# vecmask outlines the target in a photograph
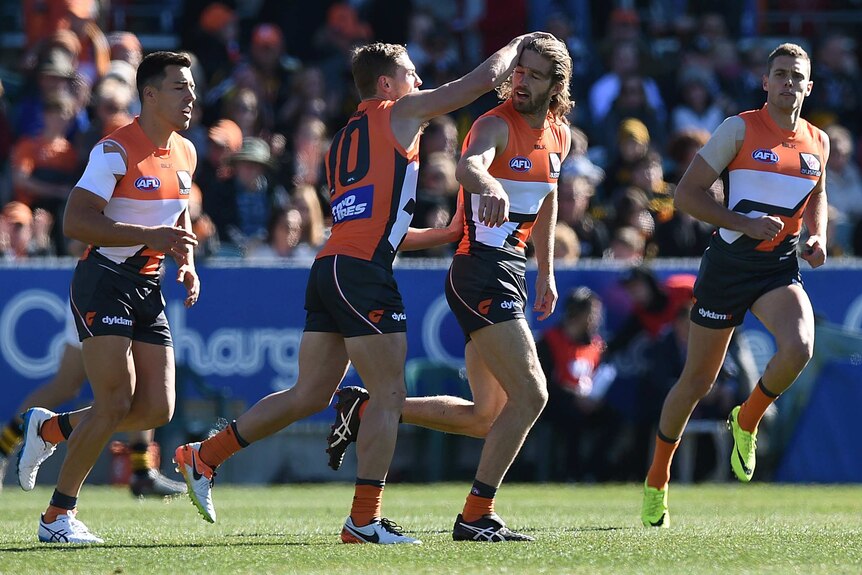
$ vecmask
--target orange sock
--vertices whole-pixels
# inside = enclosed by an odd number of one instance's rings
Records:
[[[55,415],[43,423],[39,431],[39,435],[47,442],[54,444],[60,443],[66,440],[68,438],[62,432],[59,420],[60,415]]]
[[[365,526],[375,519],[381,517],[383,482],[378,482],[368,481],[368,483],[376,483],[372,485],[363,483],[355,485],[355,491],[350,516],[355,526]]]
[[[777,399],[778,395],[770,392],[765,387],[761,379],[752,391],[749,397],[742,405],[738,415],[738,422],[740,427],[747,432],[752,433],[756,430],[759,423],[768,407]]]
[[[59,515],[63,515],[67,514],[70,510],[52,505],[49,505],[46,511],[43,515],[43,520],[46,524],[48,523],[52,523],[56,520]],[[70,511],[76,512],[78,510],[75,508]]]
[[[463,521],[470,522],[476,521],[486,515],[494,513],[494,498],[487,498],[478,496],[470,493],[467,497],[462,513]]]
[[[670,470],[673,456],[680,442],[679,438],[675,440],[666,437],[659,431],[656,437],[654,456],[647,477],[647,485],[660,490],[666,487],[670,478]]]
[[[202,460],[213,469],[217,467],[239,450],[248,445],[238,434],[236,430],[236,421],[233,422],[213,436],[201,443],[199,450],[199,455]]]

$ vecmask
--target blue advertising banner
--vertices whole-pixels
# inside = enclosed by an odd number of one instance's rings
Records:
[[[174,269],[168,269],[165,296],[174,339],[177,362],[200,375],[209,387],[225,391],[224,395],[251,404],[268,393],[292,387],[298,374],[298,354],[304,320],[303,300],[308,269],[291,267],[247,267],[235,264],[217,265],[201,264],[202,293],[199,303],[189,311],[183,307],[184,290],[173,281]],[[68,309],[67,295],[74,262],[64,261],[57,264],[45,263],[0,267],[0,420],[5,419],[30,390],[53,376],[65,343],[64,326]],[[449,309],[443,292],[446,264],[423,268],[397,267],[396,277],[408,310],[408,359],[424,358],[458,367],[463,365],[464,338]],[[803,271],[803,278],[817,314],[833,323],[854,330],[862,329],[862,267],[831,262],[823,270]],[[617,281],[624,269],[610,263],[557,270],[558,290],[562,299],[570,288],[586,284],[599,294],[605,302],[606,326],[612,331],[628,313],[630,303]],[[744,325],[758,367],[762,368],[775,349],[771,337],[750,314]],[[673,273],[696,273],[698,262],[691,260],[663,263],[655,270],[661,278]],[[559,314],[540,324],[530,312],[530,323],[536,333],[556,322]],[[536,272],[528,272],[528,287],[532,293]],[[348,383],[359,383],[353,371],[348,376]],[[319,421],[329,420],[329,414],[317,416]]]

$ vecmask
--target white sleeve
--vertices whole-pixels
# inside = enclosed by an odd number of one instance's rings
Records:
[[[116,185],[119,179],[126,174],[126,165],[125,152],[119,144],[111,140],[106,140],[97,144],[90,153],[89,160],[84,172],[76,186],[95,194],[107,201],[111,199]]]
[[[741,143],[745,135],[745,121],[737,115],[726,118],[718,127],[704,146],[698,153],[710,166],[716,173],[721,174],[730,163],[739,151]]]

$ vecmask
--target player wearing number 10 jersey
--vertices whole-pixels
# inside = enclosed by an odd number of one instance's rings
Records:
[[[355,49],[352,59],[352,74],[362,101],[346,125],[334,138],[326,162],[333,221],[332,236],[311,267],[306,294],[306,323],[299,354],[299,375],[294,388],[267,396],[221,432],[201,444],[188,444],[177,449],[177,460],[190,480],[192,498],[206,520],[215,521],[210,488],[214,468],[242,447],[278,431],[293,422],[326,408],[351,362],[370,392],[358,441],[358,474],[351,512],[342,529],[341,540],[347,543],[419,543],[381,515],[382,492],[397,437],[398,424],[405,396],[406,316],[392,271],[392,261],[408,230],[415,204],[419,141],[423,126],[429,119],[464,106],[501,83],[511,72],[525,43],[535,35],[517,37],[464,77],[432,90],[419,91],[421,81],[403,46],[377,43]],[[452,241],[459,225],[457,221],[447,229],[421,230],[415,248]]]

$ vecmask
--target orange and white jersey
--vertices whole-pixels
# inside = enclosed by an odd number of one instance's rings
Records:
[[[462,186],[459,201],[465,202],[465,224],[464,233],[457,249],[457,254],[474,254],[481,253],[504,259],[513,259],[525,261],[525,249],[538,213],[546,196],[556,189],[562,163],[569,151],[571,143],[569,127],[562,123],[555,122],[550,115],[541,129],[531,128],[512,105],[510,99],[482,116],[496,116],[508,124],[508,142],[504,151],[496,155],[488,170],[489,174],[499,181],[508,195],[510,204],[509,221],[498,227],[488,227],[479,220],[477,214],[480,198],[478,194],[467,193]],[[471,140],[471,134],[467,134],[462,150],[467,149]]]
[[[196,158],[191,142],[174,132],[170,137],[167,148],[159,148],[145,135],[137,118],[129,124],[117,130],[97,143],[91,152],[85,172],[76,186],[98,195],[108,202],[104,209],[105,216],[117,222],[147,226],[176,225],[179,217],[187,207]],[[165,254],[143,245],[119,247],[91,246],[87,253],[94,250],[121,266],[125,270],[148,276],[157,274]]]
[[[396,139],[390,124],[391,111],[395,101],[373,99],[360,102],[357,110],[342,129],[334,137],[325,161],[333,224],[330,238],[318,254],[317,258],[333,255],[344,255],[375,262],[390,268],[396,253],[406,234],[414,213],[418,173],[418,137],[410,149],[405,149]]]
[[[795,131],[784,130],[774,123],[765,105],[762,109],[738,114],[745,123],[742,147],[727,167],[726,203],[729,209],[751,217],[766,215],[779,217],[784,223],[784,229],[771,241],[754,239],[736,231],[720,228],[710,245],[729,254],[756,259],[783,259],[795,253],[802,224],[802,217],[812,191],[825,172],[825,158],[824,137],[820,130],[801,118]]]

